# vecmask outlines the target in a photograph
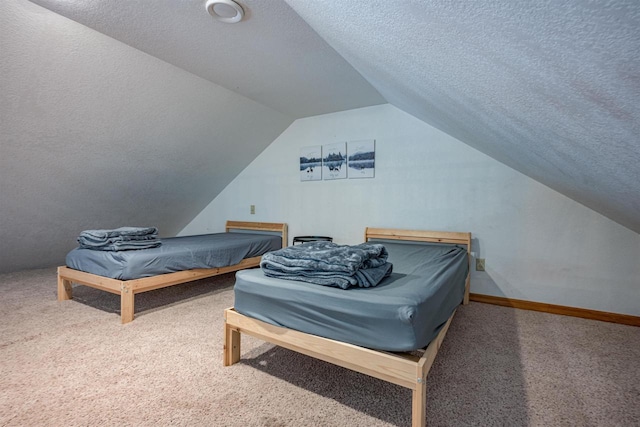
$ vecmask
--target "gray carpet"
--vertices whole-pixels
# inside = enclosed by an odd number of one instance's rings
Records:
[[[57,302],[55,268],[0,275],[0,316],[0,426],[120,425],[141,426],[408,426],[412,420],[409,390],[243,336],[242,362],[227,368],[222,367],[222,309],[233,305],[232,274],[146,293],[136,296],[136,319],[128,325],[120,325],[118,296],[85,287],[74,287],[74,301]],[[473,303],[459,309],[428,378],[427,423],[432,426],[640,426],[640,328]]]

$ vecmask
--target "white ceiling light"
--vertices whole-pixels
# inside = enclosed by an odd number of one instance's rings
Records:
[[[245,12],[239,4],[232,0],[208,0],[206,3],[206,9],[214,18],[222,22],[229,23],[236,23],[242,20]]]

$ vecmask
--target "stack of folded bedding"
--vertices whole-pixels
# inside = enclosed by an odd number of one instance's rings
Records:
[[[79,248],[106,251],[117,251],[154,248],[161,245],[161,241],[158,237],[158,229],[155,227],[122,227],[117,229],[105,230],[86,230],[81,232],[77,240],[81,247]]]
[[[353,246],[341,245],[324,241],[318,241],[285,248],[263,255],[260,266],[266,276],[291,280],[295,280],[347,289],[352,286],[371,287],[378,285],[380,281],[392,273],[392,264],[387,262],[388,252],[382,244],[366,243]]]

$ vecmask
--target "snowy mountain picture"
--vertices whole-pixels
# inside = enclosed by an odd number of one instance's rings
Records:
[[[363,140],[359,141],[349,141],[348,146],[349,155],[348,158],[348,174],[349,178],[373,178],[375,171],[375,140]]]

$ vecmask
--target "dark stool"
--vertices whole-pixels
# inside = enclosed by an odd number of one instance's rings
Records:
[[[332,242],[332,237],[324,236],[297,236],[293,238],[293,246],[297,243],[304,243],[316,241],[325,241]]]

